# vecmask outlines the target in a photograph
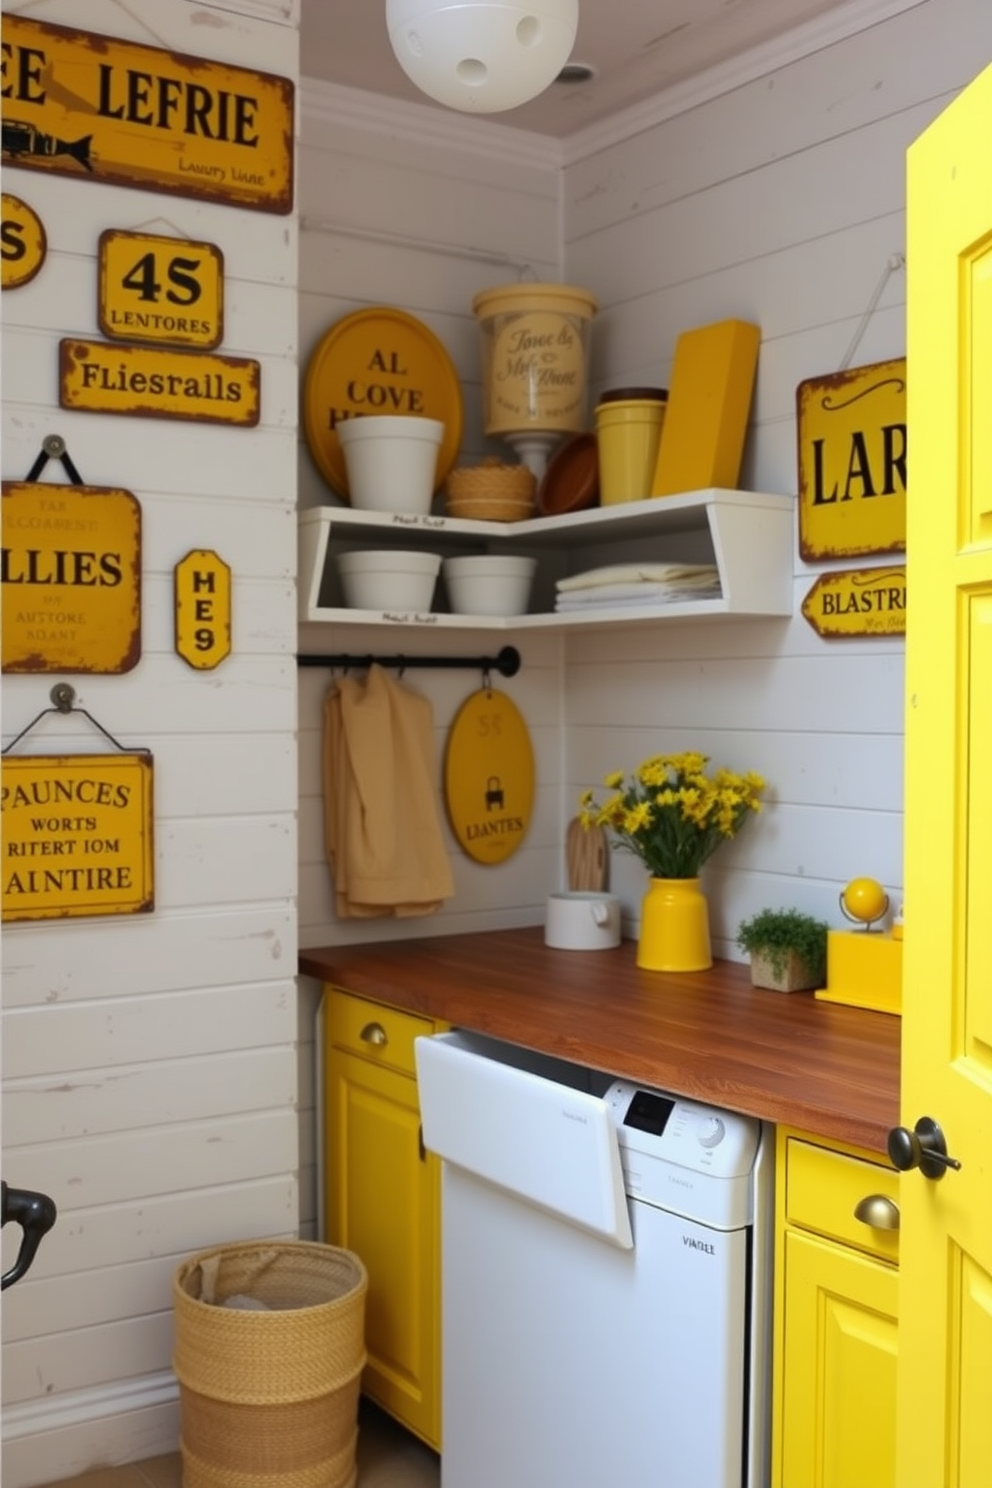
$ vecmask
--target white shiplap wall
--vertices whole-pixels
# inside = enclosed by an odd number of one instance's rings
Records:
[[[296,840],[295,495],[297,452],[297,219],[9,169],[3,187],[30,202],[45,223],[49,252],[38,278],[3,299],[3,475],[22,480],[48,432],[61,433],[85,482],[129,489],[141,502],[143,525],[142,658],[120,677],[71,677],[79,703],[123,744],[150,748],[155,760],[155,910],[150,915],[4,926],[3,936],[3,1178],[53,1195],[60,1213],[27,1278],[3,1295],[3,1482],[17,1488],[175,1449],[178,1427],[172,1348],[171,1276],[179,1261],[202,1246],[244,1237],[296,1234],[298,1220]],[[58,409],[56,368],[60,335],[97,336],[97,237],[108,226],[215,242],[225,263],[225,354],[258,358],[262,369],[261,423],[257,429],[70,413]],[[178,0],[47,0],[8,11],[298,79],[298,3],[281,0],[210,6]],[[213,672],[197,673],[174,653],[172,575],[176,561],[198,546],[217,550],[233,571],[233,654]],[[4,677],[4,744],[44,707],[55,677]],[[104,741],[82,721],[49,718],[18,751],[101,750]],[[20,1231],[3,1230],[4,1269],[11,1263]],[[42,479],[66,479],[56,462]]]

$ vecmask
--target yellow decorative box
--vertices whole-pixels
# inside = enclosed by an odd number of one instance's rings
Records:
[[[901,1014],[902,960],[903,941],[886,932],[829,930],[827,941],[827,987],[815,992],[817,999],[896,1014]]]

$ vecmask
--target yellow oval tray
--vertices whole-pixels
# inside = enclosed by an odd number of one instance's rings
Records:
[[[444,422],[445,430],[438,456],[436,490],[443,483],[457,456],[462,437],[463,409],[461,383],[447,351],[432,331],[415,317],[398,309],[385,307],[355,311],[334,324],[321,338],[308,363],[303,392],[304,430],[310,452],[322,475],[341,496],[348,497],[347,465],[335,425],[343,418],[379,414],[424,416]]]

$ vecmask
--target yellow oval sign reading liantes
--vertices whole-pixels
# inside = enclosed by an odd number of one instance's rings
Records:
[[[456,715],[448,736],[445,763],[445,796],[452,829],[464,851],[478,862],[489,865],[501,863],[519,848],[528,829],[533,807],[535,776],[533,751],[527,725],[513,701],[506,695],[486,688],[469,697]]]

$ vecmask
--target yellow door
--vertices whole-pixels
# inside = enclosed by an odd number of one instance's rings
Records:
[[[908,1130],[923,1116],[937,1121],[960,1168],[930,1179],[917,1168],[902,1179],[897,1481],[901,1488],[985,1488],[992,1483],[992,163],[992,72],[989,67],[936,121],[910,149],[908,187],[908,417],[912,467],[907,524],[906,904],[902,1119]]]

